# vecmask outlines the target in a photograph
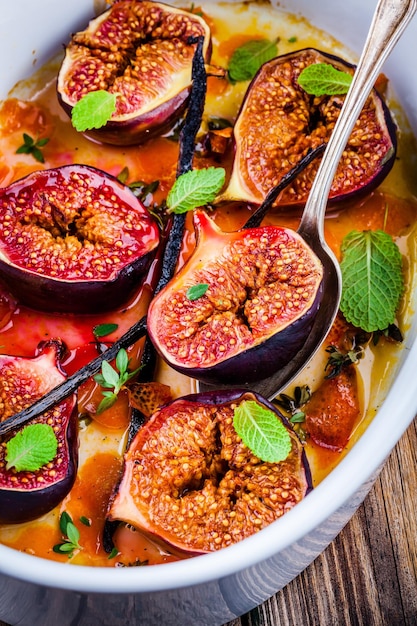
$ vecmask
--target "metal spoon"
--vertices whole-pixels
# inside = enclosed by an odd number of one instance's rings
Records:
[[[303,347],[292,361],[270,377],[245,386],[271,400],[282,392],[309,362],[323,343],[333,323],[339,308],[341,293],[341,275],[338,262],[326,242],[324,236],[324,220],[329,192],[337,167],[350,135],[381,69],[384,62],[398,41],[417,9],[417,0],[379,0],[363,50],[340,114],[326,148],[304,209],[298,231],[322,262],[324,270],[323,285],[323,299],[310,332]],[[210,385],[198,383],[199,392],[214,388]]]

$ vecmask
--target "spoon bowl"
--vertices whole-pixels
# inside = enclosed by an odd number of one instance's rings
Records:
[[[415,13],[417,8],[417,0],[379,0],[360,59],[357,65],[351,84],[335,126],[325,150],[306,203],[297,232],[307,243],[323,264],[322,299],[309,334],[302,348],[292,360],[270,377],[245,385],[270,400],[282,392],[311,360],[324,342],[338,312],[342,289],[342,277],[338,261],[326,242],[324,235],[324,221],[331,185],[346,144],[371,90],[386,59]],[[212,385],[198,382],[199,392],[213,389]]]

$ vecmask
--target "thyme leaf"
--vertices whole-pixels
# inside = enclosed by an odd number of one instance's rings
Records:
[[[41,149],[49,142],[49,138],[41,138],[36,140],[26,133],[23,133],[23,144],[16,149],[16,154],[31,154],[38,162],[43,163],[45,162],[44,156]]]
[[[112,391],[103,391],[103,398],[97,408],[98,415],[115,404],[119,393],[126,383],[138,373],[141,368],[140,367],[131,372],[129,370],[129,359],[125,349],[121,348],[117,353],[115,361],[116,369],[108,361],[104,360],[101,364],[101,373],[95,375],[94,380],[105,389],[112,389]]]

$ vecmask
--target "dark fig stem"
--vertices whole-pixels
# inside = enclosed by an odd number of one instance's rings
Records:
[[[255,211],[247,221],[242,229],[255,228],[259,226],[267,213],[271,208],[280,193],[316,158],[324,152],[326,144],[321,144],[317,147],[309,150],[305,156],[291,169],[286,173],[278,184],[272,189],[268,193],[263,202]]]
[[[78,387],[99,371],[103,361],[110,361],[114,359],[121,348],[127,348],[147,334],[147,321],[145,315],[123,335],[113,345],[30,406],[0,423],[0,436],[22,426],[36,417],[49,410],[54,406],[76,391]],[[203,55],[203,38],[198,38],[192,71],[192,85],[189,104],[184,126],[180,138],[180,152],[177,176],[190,170],[192,166],[196,135],[200,127],[205,101],[207,80]],[[180,214],[174,216],[163,255],[161,274],[154,293],[157,293],[171,279],[175,271],[183,237],[185,220],[184,215]]]

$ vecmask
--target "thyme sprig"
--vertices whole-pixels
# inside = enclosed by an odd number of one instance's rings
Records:
[[[60,554],[66,554],[70,558],[73,556],[75,551],[82,550],[82,546],[79,544],[80,534],[71,517],[66,511],[63,511],[60,517],[59,524],[63,537],[63,541],[53,546],[53,552]]]
[[[328,372],[324,378],[329,379],[336,377],[345,368],[359,361],[364,355],[364,349],[362,345],[355,345],[349,350],[345,352],[342,351],[334,345],[331,345],[326,348],[326,352],[330,355],[325,367],[325,371]]]
[[[283,393],[278,396],[275,401],[289,416],[289,421],[293,424],[303,423],[305,419],[305,414],[302,409],[306,403],[307,404],[311,397],[311,391],[308,385],[294,387],[294,395],[292,396]]]
[[[38,162],[43,163],[45,162],[45,158],[41,149],[49,142],[49,138],[43,138],[35,139],[28,134],[23,132],[23,144],[16,149],[16,154],[29,154],[33,156]]]
[[[115,404],[119,393],[129,380],[133,378],[140,371],[140,367],[132,371],[128,370],[130,361],[127,353],[125,349],[121,348],[117,354],[115,360],[116,370],[108,361],[104,360],[101,365],[101,373],[95,375],[94,379],[100,386],[113,391],[103,391],[103,398],[97,408],[97,414],[101,413]]]

